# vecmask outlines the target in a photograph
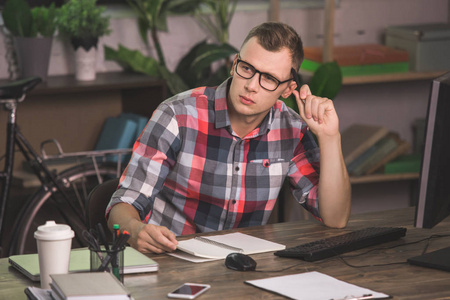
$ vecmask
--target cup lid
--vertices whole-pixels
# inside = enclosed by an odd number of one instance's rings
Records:
[[[43,240],[55,240],[70,239],[74,237],[74,232],[68,225],[64,224],[56,224],[55,221],[46,221],[46,223],[45,224],[38,227],[37,231],[35,231],[34,236],[36,239]]]

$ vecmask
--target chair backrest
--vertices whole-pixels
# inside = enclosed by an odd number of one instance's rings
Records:
[[[118,186],[119,182],[119,178],[116,178],[105,181],[97,186],[90,192],[88,197],[87,214],[89,228],[95,228],[99,223],[103,226],[105,233],[110,233],[105,216],[106,208],[110,200],[112,195],[116,190]],[[111,234],[106,235],[111,237]]]

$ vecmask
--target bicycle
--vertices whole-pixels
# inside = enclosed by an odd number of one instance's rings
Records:
[[[5,84],[0,86],[0,103],[8,113],[8,118],[4,170],[0,174],[0,179],[2,183],[2,191],[0,201],[0,225],[1,257],[6,255],[21,254],[27,249],[35,247],[34,232],[38,225],[38,216],[44,212],[43,207],[50,203],[58,212],[59,216],[75,231],[75,236],[81,246],[87,246],[82,237],[82,231],[88,228],[87,213],[85,208],[88,194],[95,186],[107,179],[119,177],[123,169],[122,158],[131,153],[131,149],[124,149],[65,153],[56,139],[47,140],[41,143],[41,156],[36,152],[21,132],[17,124],[17,107],[25,98],[27,93],[41,82],[40,77],[32,77]],[[3,241],[5,232],[5,214],[10,194],[13,175],[14,158],[16,146],[22,154],[41,184],[40,188],[31,196],[21,208],[12,228],[9,244]],[[60,172],[51,169],[47,163],[51,162],[66,161],[68,158],[73,162],[74,166]],[[53,144],[57,148],[56,154],[48,155],[45,149],[49,148],[49,144]]]

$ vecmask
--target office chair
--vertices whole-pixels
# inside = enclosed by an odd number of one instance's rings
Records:
[[[119,178],[116,178],[105,181],[97,186],[89,193],[88,198],[87,213],[87,217],[89,228],[94,228],[100,223],[103,227],[106,234],[112,232],[108,229],[107,222],[105,216],[105,211],[113,193],[115,192],[118,186],[119,182]],[[106,236],[110,237],[111,233]]]

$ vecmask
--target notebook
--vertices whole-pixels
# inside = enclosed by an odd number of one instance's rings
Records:
[[[199,236],[191,239],[179,241],[178,244],[177,249],[185,253],[169,253],[170,255],[195,262],[200,262],[220,259],[224,259],[229,254],[235,252],[240,252],[246,254],[252,254],[259,253],[282,250],[287,246],[241,233],[237,232],[228,234],[211,236]]]
[[[126,247],[124,254],[124,274],[151,272],[157,271],[159,267],[158,263],[131,247]],[[9,263],[14,267],[33,281],[40,281],[39,272],[39,267],[38,254],[25,254],[23,255],[14,255],[9,257]],[[89,249],[85,248],[78,249],[72,249],[70,259],[69,272],[85,272],[90,270],[90,256]]]
[[[441,249],[421,255],[407,259],[410,264],[426,267],[438,269],[446,271],[450,271],[450,247]]]
[[[52,279],[51,288],[52,297],[59,300],[107,300],[130,300],[130,294],[122,284],[110,272],[89,272],[87,273],[57,274],[50,275]]]

